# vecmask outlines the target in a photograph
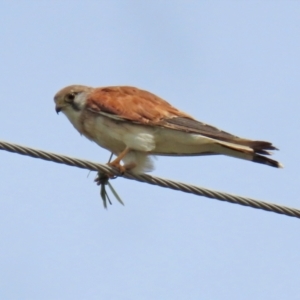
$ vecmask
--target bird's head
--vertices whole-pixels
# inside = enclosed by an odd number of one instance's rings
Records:
[[[72,85],[64,88],[58,92],[56,94],[54,98],[56,112],[58,113],[61,111],[67,115],[72,112],[77,111],[78,112],[82,110],[85,104],[87,96],[93,89],[93,88],[85,86],[79,85]]]

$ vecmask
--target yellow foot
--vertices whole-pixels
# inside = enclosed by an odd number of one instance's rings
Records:
[[[126,168],[126,167],[121,165],[119,162],[114,162],[114,161],[110,163],[107,163],[108,166],[115,168],[123,175],[127,169]]]
[[[120,163],[121,161],[126,155],[130,150],[127,146],[118,156],[114,161],[107,163],[107,165],[115,168],[119,170],[118,171],[122,174],[124,174],[127,169],[126,167],[121,165]]]

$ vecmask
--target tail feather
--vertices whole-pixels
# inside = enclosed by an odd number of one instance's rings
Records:
[[[263,164],[278,168],[283,168],[283,165],[279,162],[264,156],[258,154],[254,154],[252,161],[254,162]]]
[[[237,141],[237,144],[239,144],[250,147],[251,148],[257,152],[267,150],[277,150],[279,149],[272,145],[272,143],[264,141],[255,141],[243,139],[241,139]]]
[[[253,148],[249,146],[239,145],[223,142],[218,142],[217,147],[217,151],[220,153],[237,158],[243,159],[259,163],[278,168],[283,168],[283,165],[279,162],[262,155],[270,155],[271,153],[263,149],[265,148],[262,147],[267,147],[267,149],[276,149],[271,143],[265,142],[255,141],[252,143],[258,143],[260,144],[255,144],[257,148],[258,148],[258,145],[261,145],[262,149],[257,149],[253,147]]]

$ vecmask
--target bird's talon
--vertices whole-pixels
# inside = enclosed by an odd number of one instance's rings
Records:
[[[110,162],[112,163],[107,163],[108,166],[112,167],[117,169],[121,175],[125,175],[124,174],[126,170],[126,168],[120,164],[118,163]],[[111,175],[115,178],[118,176],[115,175]]]

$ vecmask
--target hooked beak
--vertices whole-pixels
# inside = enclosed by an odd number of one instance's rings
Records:
[[[58,106],[56,106],[55,109],[57,114],[59,114],[60,111],[61,113],[62,108]]]

